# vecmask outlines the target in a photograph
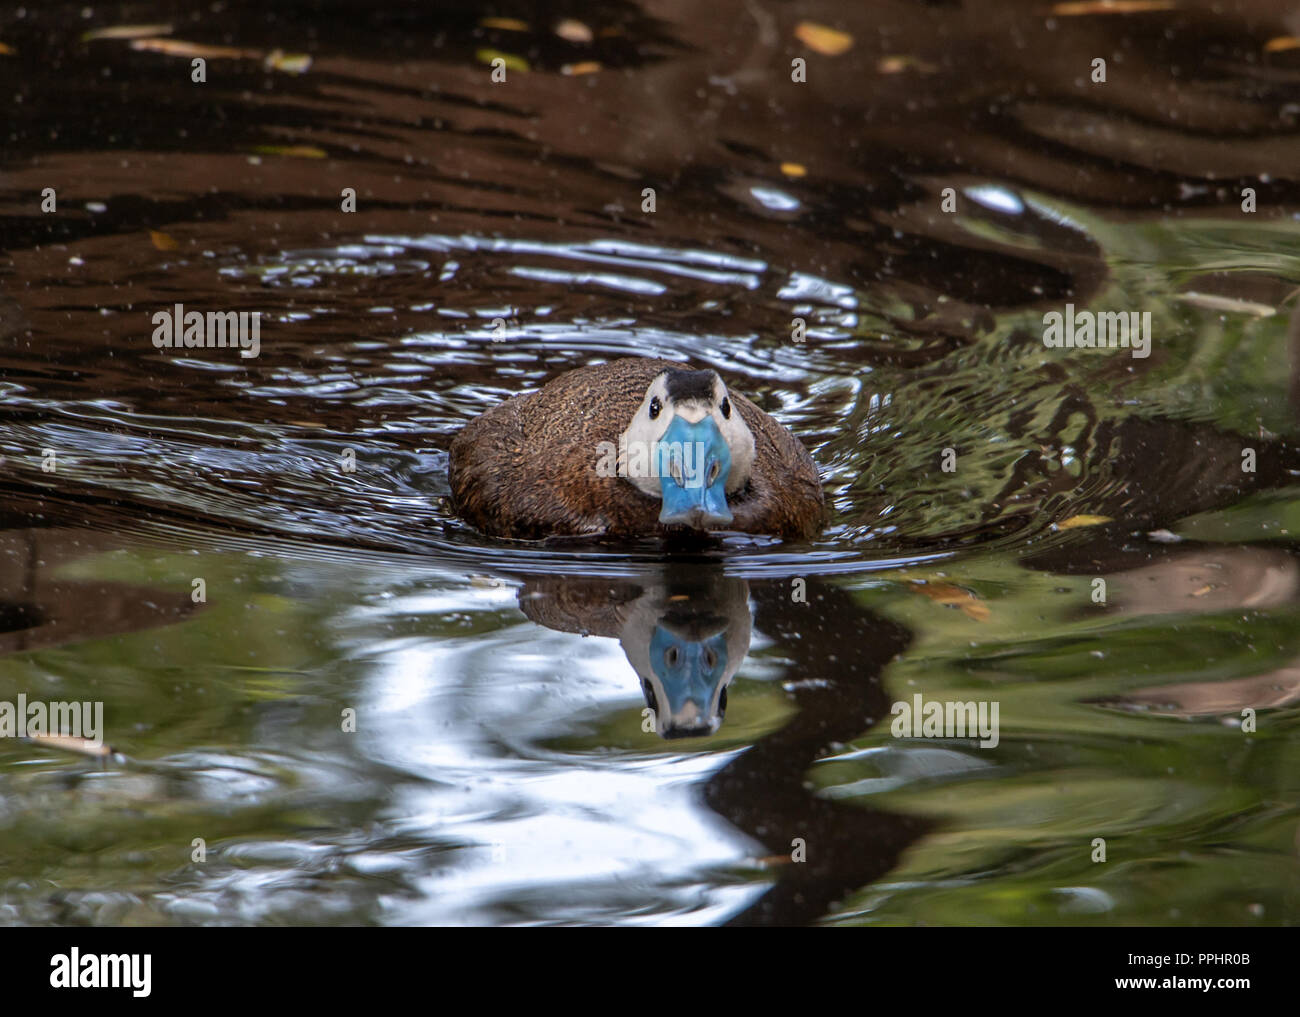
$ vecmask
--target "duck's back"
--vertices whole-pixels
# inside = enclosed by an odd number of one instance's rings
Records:
[[[450,485],[457,513],[486,534],[529,540],[555,535],[607,533],[616,536],[664,536],[669,531],[658,522],[659,503],[597,465],[613,462],[609,454],[642,402],[648,385],[661,371],[682,368],[682,363],[653,359],[631,358],[569,371],[534,392],[509,399],[466,424],[451,442]],[[795,437],[738,393],[729,393],[755,438],[756,454],[749,486],[729,500],[736,530],[790,538],[807,537],[822,527],[825,502],[814,462]]]

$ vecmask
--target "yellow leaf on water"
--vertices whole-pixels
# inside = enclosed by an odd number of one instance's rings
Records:
[[[1174,0],[1072,0],[1055,4],[1050,10],[1050,13],[1063,16],[1075,16],[1097,14],[1127,14],[1171,10],[1177,6]]]
[[[593,39],[592,30],[584,23],[574,19],[566,18],[557,23],[554,30],[555,34],[570,42],[581,44],[591,43]]]
[[[1293,49],[1300,48],[1300,38],[1293,36],[1282,36],[1273,38],[1266,43],[1264,47],[1264,52],[1279,52]]]
[[[830,56],[842,54],[853,45],[854,40],[852,35],[820,24],[805,21],[799,23],[794,30],[795,36],[809,48],[819,53]]]
[[[249,50],[220,46],[211,46],[178,40],[158,38],[139,38],[132,41],[131,46],[132,50],[155,52],[176,56],[197,57],[208,59],[223,59],[257,58],[262,56],[261,50]]]
[[[1100,525],[1113,521],[1111,516],[1080,514],[1068,518],[1056,524],[1057,530],[1063,530]]]
[[[290,146],[255,146],[253,150],[257,153],[263,155],[275,155],[299,158],[323,159],[327,157],[327,153],[318,147],[306,145],[294,145]]]
[[[6,44],[0,43],[0,55],[12,54],[16,51]]]
[[[562,74],[573,76],[599,72],[603,69],[603,65],[597,61],[585,61],[579,63],[563,65],[561,69]]]
[[[807,172],[806,168],[801,164],[793,162],[784,162],[780,164],[780,171],[785,175],[794,178],[800,178],[805,176]]]
[[[173,28],[172,24],[151,24],[147,25],[122,25],[90,30],[80,35],[80,40],[84,42],[97,40],[112,39],[121,40],[172,34]]]
[[[484,48],[476,51],[476,59],[481,63],[492,65],[492,61],[499,58],[504,62],[504,66],[508,69],[524,72],[530,71],[530,67],[527,61],[522,57],[497,50]]]
[[[529,25],[525,22],[518,19],[499,17],[486,17],[479,20],[480,27],[510,31],[529,32]]]
[[[967,617],[980,622],[987,621],[991,613],[989,607],[973,594],[963,588],[949,584],[940,584],[912,581],[912,590],[942,605],[959,608]]]
[[[921,73],[933,73],[938,70],[937,65],[912,56],[899,55],[883,57],[878,63],[877,68],[878,72],[884,74],[895,74],[910,70],[914,70]]]
[[[312,56],[305,54],[291,54],[277,48],[266,55],[263,62],[265,68],[277,70],[288,73],[302,74],[308,70],[312,63]]]
[[[149,233],[152,244],[157,250],[164,251],[168,251],[177,249],[178,245],[174,238],[164,232],[151,230],[150,229]]]

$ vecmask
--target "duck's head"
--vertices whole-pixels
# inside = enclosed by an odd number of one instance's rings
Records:
[[[647,495],[661,501],[660,524],[704,530],[725,527],[733,521],[727,499],[748,484],[755,455],[754,437],[730,399],[722,379],[713,370],[664,370],[648,386],[643,401],[619,441],[619,474]]]

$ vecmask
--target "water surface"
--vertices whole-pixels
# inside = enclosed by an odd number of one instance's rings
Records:
[[[1300,694],[1300,508],[1297,160],[1300,60],[1287,16],[1262,3],[1197,4],[1125,15],[1032,4],[776,4],[459,5],[417,13],[231,3],[211,12],[161,2],[90,8],[56,3],[0,16],[0,78],[10,94],[0,166],[0,699],[103,701],[110,760],[0,740],[0,921],[27,924],[459,923],[1292,924],[1300,912],[1297,705]],[[573,367],[633,354],[711,366],[803,438],[822,468],[834,522],[808,545],[734,535],[670,562],[657,544],[524,544],[486,539],[455,519],[447,502],[445,449],[466,419]],[[645,661],[657,628],[713,641],[726,714],[707,737],[667,738],[647,710]],[[180,303],[188,310],[261,312],[261,352],[155,349],[151,315]],[[1152,354],[1045,348],[1043,317],[1066,307],[1151,313]],[[998,703],[1000,739],[893,737],[891,706],[923,698]],[[850,43],[836,56],[816,51],[802,22],[835,27]],[[492,83],[490,59],[510,56],[506,82]],[[191,81],[193,55],[207,55],[207,81]]]

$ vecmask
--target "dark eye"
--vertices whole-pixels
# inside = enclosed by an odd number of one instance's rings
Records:
[[[731,405],[728,397],[724,397],[720,407],[720,409],[724,419],[730,419],[731,413]]]
[[[662,409],[662,405],[659,398],[656,396],[652,398],[649,407],[649,417],[653,419],[657,418]]]

